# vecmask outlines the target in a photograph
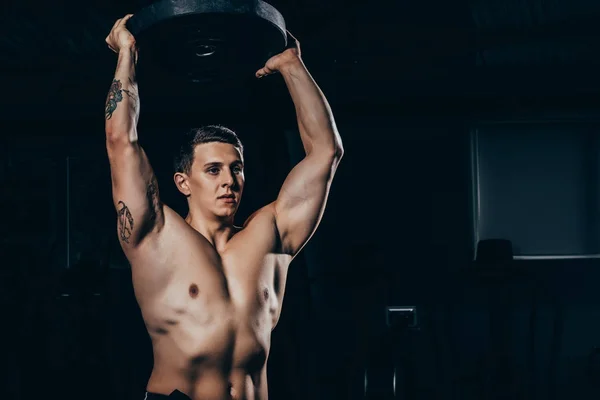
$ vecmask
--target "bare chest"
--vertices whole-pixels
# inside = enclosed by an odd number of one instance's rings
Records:
[[[284,291],[286,273],[289,262],[288,257],[267,252],[265,248],[240,241],[240,245],[221,255],[200,245],[197,252],[189,251],[179,258],[171,258],[170,262],[175,263],[172,274],[160,292],[142,306],[142,310],[146,324],[155,344],[162,343],[155,351],[181,355],[182,362],[197,360],[205,363],[230,363],[231,367],[248,371],[259,370],[268,356],[271,332],[278,320]]]

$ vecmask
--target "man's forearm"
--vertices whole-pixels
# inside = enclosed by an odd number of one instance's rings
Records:
[[[137,51],[134,47],[130,49],[124,49],[119,52],[117,65],[115,75],[106,100],[105,109],[105,128],[108,139],[120,140],[126,137],[132,142],[137,140],[136,128],[138,120],[140,107],[135,69],[136,65]]]
[[[301,60],[288,65],[281,69],[281,73],[287,86],[295,106],[301,138],[306,152],[310,153],[313,149],[321,151],[331,151],[336,152],[341,150],[342,145],[331,109],[324,95],[310,74]]]

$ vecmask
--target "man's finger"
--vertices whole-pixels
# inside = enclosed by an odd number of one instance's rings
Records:
[[[127,14],[127,15],[120,19],[118,24],[117,27],[121,27],[125,26],[127,22],[133,15],[134,14]]]
[[[129,19],[134,15],[132,14],[127,14],[126,16],[122,18],[122,25],[125,25]]]
[[[269,72],[265,72],[261,70],[262,71],[257,72],[255,76],[258,78],[262,78],[268,76],[277,74],[278,71]]]
[[[264,67],[257,71],[256,76],[259,77],[264,77],[262,76],[270,75],[276,72],[265,66],[266,67]]]

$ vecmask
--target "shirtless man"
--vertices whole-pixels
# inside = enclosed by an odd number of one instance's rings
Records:
[[[105,107],[106,144],[111,170],[113,198],[118,215],[117,232],[123,250],[131,265],[134,291],[153,345],[154,365],[147,387],[146,399],[182,396],[195,400],[222,400],[227,399],[266,400],[268,395],[266,370],[271,335],[280,315],[288,266],[315,232],[324,211],[331,183],[343,152],[342,144],[328,103],[303,64],[298,44],[269,59],[264,67],[256,72],[257,79],[277,72],[283,77],[295,106],[299,129],[306,155],[289,173],[276,199],[256,212],[239,228],[232,223],[244,189],[244,161],[242,147],[236,135],[226,128],[211,126],[190,131],[188,145],[183,147],[179,159],[179,170],[174,175],[175,185],[188,200],[189,212],[185,219],[161,202],[157,182],[148,158],[138,141],[137,124],[140,109],[135,70],[137,59],[135,39],[126,28],[128,15],[116,22],[105,41],[118,55],[116,71]]]

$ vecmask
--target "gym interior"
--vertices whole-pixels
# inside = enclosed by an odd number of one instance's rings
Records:
[[[302,43],[302,58],[331,104],[345,149],[319,230],[290,267],[281,320],[273,333],[269,365],[269,391],[271,399],[401,399],[405,400],[594,399],[600,398],[600,73],[600,3],[589,0],[539,0],[415,1],[269,0],[285,19],[286,28]],[[0,173],[2,214],[0,288],[4,318],[0,397],[15,400],[53,396],[63,399],[142,399],[152,364],[151,346],[132,290],[131,271],[117,240],[104,132],[104,103],[115,69],[115,56],[103,40],[116,19],[150,6],[153,0],[60,1],[10,0],[0,5]],[[273,200],[287,173],[303,156],[293,104],[278,76],[255,80],[253,65],[238,79],[211,78],[201,82],[172,81],[148,65],[140,81],[140,139],[154,165],[164,201],[183,213],[186,205],[172,183],[168,146],[184,126],[221,123],[237,131],[245,145],[247,188],[237,218],[241,222],[257,208]],[[155,54],[170,51],[164,42]]]

